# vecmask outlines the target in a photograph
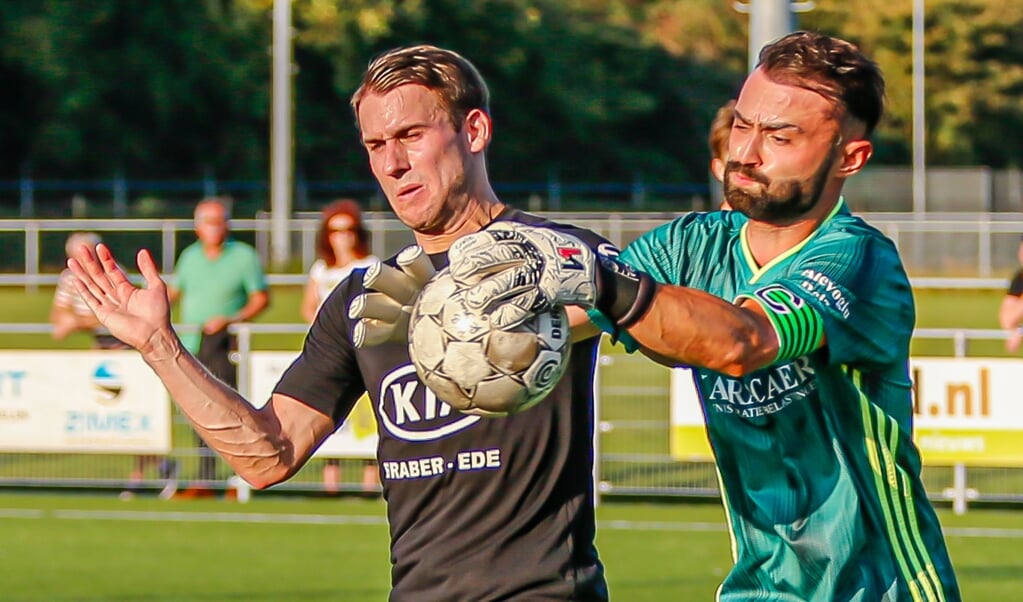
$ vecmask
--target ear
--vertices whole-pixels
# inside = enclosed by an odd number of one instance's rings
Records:
[[[846,178],[855,174],[862,170],[872,155],[873,151],[873,145],[868,139],[855,139],[844,144],[842,148],[842,157],[840,165],[838,169],[838,177],[842,178]]]
[[[725,162],[721,159],[716,157],[711,160],[710,167],[711,172],[714,178],[720,182],[723,182],[725,167]]]
[[[467,138],[470,151],[475,153],[484,151],[491,141],[492,135],[492,121],[489,115],[485,112],[479,109],[473,109],[467,113],[463,125],[463,131]]]

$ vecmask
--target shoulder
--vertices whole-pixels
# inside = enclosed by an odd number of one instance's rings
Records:
[[[509,221],[527,225],[553,229],[574,236],[593,248],[601,252],[605,252],[607,248],[614,246],[605,237],[591,230],[567,223],[554,221],[547,218],[508,207],[499,217],[497,221]]]
[[[858,263],[866,261],[874,262],[880,260],[884,260],[901,264],[897,248],[892,240],[879,230],[861,218],[847,213],[840,213],[824,224],[819,233],[810,246],[810,250],[820,252],[825,251],[841,256],[846,260]]]
[[[195,266],[196,262],[202,261],[203,255],[201,246],[198,241],[185,247],[178,256],[175,266],[175,271],[179,271],[183,269],[187,269],[191,266]]]
[[[234,239],[228,239],[224,244],[225,251],[234,254],[248,256],[258,256],[256,249],[251,245],[242,241]]]
[[[74,283],[75,277],[70,269],[64,269],[59,276],[55,292],[55,299],[60,303],[64,303],[70,300],[77,291],[74,287]]]
[[[181,252],[179,256],[179,261],[183,259],[188,259],[193,257],[197,254],[201,252],[201,246],[198,240],[186,246]]]
[[[724,244],[739,236],[742,226],[748,221],[744,215],[733,211],[716,211],[712,212],[693,212],[677,217],[651,229],[637,237],[626,249],[630,255],[645,256],[673,256],[696,247],[705,248],[709,245]]]
[[[318,259],[310,266],[308,274],[310,278],[315,279],[322,277],[322,276],[327,269],[326,263],[323,259]]]

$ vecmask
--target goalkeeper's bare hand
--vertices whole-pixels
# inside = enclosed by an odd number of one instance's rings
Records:
[[[73,249],[67,265],[75,277],[74,286],[101,324],[115,337],[145,354],[159,331],[171,331],[170,306],[166,287],[151,255],[147,250],[140,250],[137,255],[137,264],[145,283],[144,288],[137,287],[130,281],[105,244],[100,243],[93,249],[86,245]]]
[[[357,321],[353,330],[353,344],[360,348],[373,346],[388,342],[407,343],[409,318],[412,306],[420,291],[435,271],[428,257],[421,247],[413,245],[400,252],[396,258],[400,270],[379,262],[367,268],[362,281],[368,292],[355,297],[349,305],[349,318]]]

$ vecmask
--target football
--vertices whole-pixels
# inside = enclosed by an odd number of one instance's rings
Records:
[[[486,315],[471,308],[465,300],[465,288],[460,288],[445,267],[426,284],[412,308],[409,326],[409,353],[419,377],[441,400],[462,413],[486,416],[505,416],[523,411],[537,404],[556,386],[567,366],[570,354],[569,324],[564,308],[556,307],[550,311],[536,314],[519,325],[504,329],[492,327]]]

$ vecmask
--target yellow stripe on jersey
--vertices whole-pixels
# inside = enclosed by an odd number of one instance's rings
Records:
[[[898,444],[898,426],[894,420],[869,401],[863,392],[861,372],[847,368],[859,395],[865,440],[865,451],[873,470],[877,496],[884,515],[885,525],[891,546],[904,579],[915,602],[945,602],[944,592],[926,548],[923,544],[918,525],[912,491],[904,471],[895,461]]]

